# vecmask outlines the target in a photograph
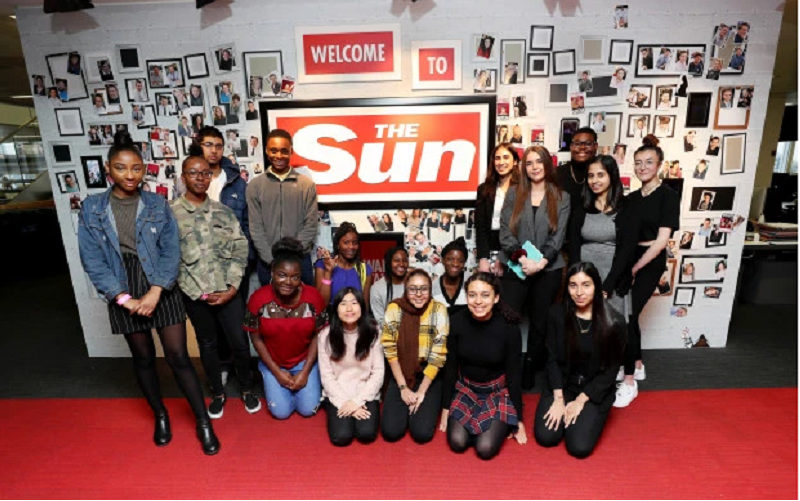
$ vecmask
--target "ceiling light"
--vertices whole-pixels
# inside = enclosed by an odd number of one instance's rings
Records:
[[[16,20],[17,16],[15,15],[10,15],[9,17]]]

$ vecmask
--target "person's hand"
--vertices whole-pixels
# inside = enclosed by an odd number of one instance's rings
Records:
[[[294,379],[292,375],[287,371],[280,369],[278,374],[275,376],[278,382],[281,386],[291,390],[291,387],[294,383]]]
[[[602,292],[604,298],[607,299],[608,299],[608,293],[605,291]]]
[[[498,277],[502,277],[504,273],[503,265],[502,264],[499,260],[495,260],[492,266],[492,273],[493,273]]]
[[[364,407],[360,407],[355,410],[352,415],[355,419],[360,420],[365,420],[370,418],[371,417],[371,413],[367,410],[365,406]]]
[[[140,300],[136,313],[146,317],[151,317],[160,299],[161,293],[161,287],[151,287],[150,289]]]
[[[324,252],[323,258],[324,270],[329,278],[335,267],[335,258],[331,256],[330,252],[326,249]]]
[[[447,432],[449,414],[449,410],[445,409],[443,410],[442,411],[441,418],[439,426],[439,430],[442,432]]]
[[[534,275],[536,273],[541,270],[538,264],[531,259],[525,258],[520,258],[520,264],[522,264],[522,268],[524,273],[528,276]],[[523,265],[523,259],[525,260]]]
[[[337,412],[337,416],[341,418],[344,417],[348,417],[354,414],[359,408],[352,400],[348,400],[340,407]]]
[[[220,306],[225,304],[231,301],[235,297],[237,293],[237,289],[231,285],[228,290],[223,292],[209,294],[206,300],[209,305],[214,306]]]
[[[553,403],[544,417],[546,427],[550,430],[558,430],[560,424],[564,417],[566,408],[565,407],[563,398],[555,398]]]
[[[307,385],[309,375],[307,371],[302,370],[297,374],[293,377],[293,383],[289,389],[293,391],[299,391]]]
[[[524,425],[522,422],[519,422],[517,431],[510,434],[508,438],[510,439],[512,438],[516,440],[518,444],[523,445],[527,443],[527,437]]]
[[[633,266],[632,270],[632,274],[634,279],[638,272],[641,268],[642,267],[637,264]]]
[[[565,428],[566,428],[575,423],[584,406],[584,402],[579,399],[575,399],[566,406],[565,415]]]
[[[406,387],[400,392],[401,398],[406,405],[410,407],[416,402],[417,396],[413,391]]]
[[[140,300],[131,298],[125,302],[122,306],[124,308],[132,315],[136,314],[140,305]]]
[[[485,258],[481,258],[478,267],[478,271],[480,272],[484,272],[488,273],[491,272],[491,266],[489,260]]]
[[[415,414],[422,404],[425,398],[425,393],[421,393],[419,391],[415,393],[416,399],[413,405],[409,408],[410,414]]]

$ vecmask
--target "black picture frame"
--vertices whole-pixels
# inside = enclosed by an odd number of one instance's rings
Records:
[[[85,132],[85,128],[83,122],[80,108],[57,108],[53,111],[55,112],[56,120],[60,137],[80,137],[84,136]],[[77,117],[80,125],[80,131],[70,132],[66,133],[62,127],[61,118],[60,120],[59,116],[69,112],[73,112],[77,113]]]
[[[175,58],[147,59],[145,65],[145,72],[148,85],[151,90],[158,89],[172,89],[178,87],[186,87],[186,80],[187,80],[182,58],[177,57]],[[166,76],[166,65],[177,64],[178,66],[181,77],[181,85],[173,86],[170,85]],[[150,76],[150,69],[151,65],[159,65],[163,67],[163,75],[164,85],[160,86],[153,86]]]
[[[155,110],[155,106],[151,104],[146,105],[142,105],[139,107],[143,110],[149,109],[149,113],[150,113],[154,120],[154,124],[148,124],[146,123],[142,125],[137,125],[137,129],[141,130],[146,129],[150,129],[151,127],[158,126],[158,118]]]
[[[209,77],[210,75],[208,63],[206,53],[195,53],[183,56],[186,74],[185,75],[186,79],[191,80],[201,78]],[[203,64],[205,69],[203,74],[190,74],[189,71],[190,66],[189,63],[189,58],[197,58],[202,57]]]
[[[623,64],[627,65],[631,64],[633,60],[634,48],[635,40],[618,39],[610,39],[608,64]],[[629,52],[629,57],[626,59],[628,60],[620,59],[615,60],[613,56],[614,54],[614,49],[616,44],[623,44],[630,45]]]
[[[677,54],[677,50],[686,50],[689,55],[696,52],[706,53],[706,44],[672,44],[638,44],[635,53],[635,77],[670,78],[678,78],[684,72],[673,70],[668,70],[642,69],[642,65],[639,64],[639,60],[642,49],[647,48],[651,49],[651,54],[653,61],[655,67],[658,57],[655,52],[666,47]]]
[[[712,266],[716,268],[716,263],[721,260],[725,262],[727,271],[728,254],[694,254],[690,255],[682,255],[680,268],[678,269],[679,279],[679,283],[684,284],[719,284],[724,283],[724,277],[707,280],[697,280],[685,281],[683,271],[687,259],[694,261],[699,260],[708,259],[712,260]]]
[[[552,75],[556,76],[560,75],[575,74],[577,73],[576,60],[576,49],[567,49],[569,50],[557,51],[552,52]],[[572,69],[565,71],[557,71],[556,64],[558,54],[571,54],[572,60]]]
[[[564,152],[569,151],[572,139],[576,131],[581,128],[580,119],[577,117],[567,117],[561,119],[559,131],[559,151]]]
[[[529,49],[531,51],[552,51],[553,48],[554,34],[555,27],[552,25],[532,25],[530,30]],[[534,46],[534,33],[539,30],[548,31],[550,32],[550,38],[548,46]]]
[[[536,78],[549,77],[550,75],[551,53],[527,53],[527,61],[526,74],[527,78]],[[544,70],[540,72],[535,72],[533,69],[535,61],[540,59],[544,61]]]
[[[693,306],[696,293],[696,288],[692,287],[674,287],[674,293],[673,306],[685,306],[689,307]],[[690,299],[687,304],[687,302],[678,302],[679,291],[690,291],[691,295]]]
[[[77,175],[75,170],[70,170],[66,171],[56,172],[55,174],[57,181],[58,186],[61,194],[74,193],[80,193],[80,186]],[[70,174],[75,181],[77,189],[77,191],[71,192],[67,191],[64,178],[64,177]]]
[[[713,92],[688,92],[685,127],[700,128],[705,128],[709,127],[711,102],[713,97]]]
[[[722,247],[727,245],[727,240],[728,232],[722,232],[718,230],[714,233],[713,229],[710,235],[706,237],[705,243],[705,247],[708,248]],[[711,234],[716,235],[714,236],[716,241],[712,241],[712,237]]]
[[[104,166],[103,157],[99,155],[93,156],[81,156],[81,162],[84,178],[84,180],[86,189],[107,189],[108,185],[105,172],[104,171]],[[98,180],[94,182],[90,182],[89,163],[91,161],[96,161],[99,171]]]
[[[48,72],[53,86],[56,86],[56,78],[61,78],[60,74],[55,74],[50,59],[62,57],[69,57],[70,52],[64,52],[62,53],[52,54],[45,56],[46,63],[48,68]],[[72,102],[91,98],[88,88],[85,74],[82,67],[80,73],[80,78],[85,96],[75,98],[70,96],[66,102]],[[69,86],[67,89],[69,96]]]

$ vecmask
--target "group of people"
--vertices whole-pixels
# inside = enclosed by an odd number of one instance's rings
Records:
[[[392,248],[385,254],[385,277],[372,284],[372,268],[361,259],[358,229],[351,223],[341,223],[333,238],[333,250],[311,263],[319,218],[315,183],[291,167],[292,136],[282,129],[271,130],[265,144],[270,168],[247,184],[224,153],[224,136],[217,128],[200,129],[183,163],[181,177],[187,192],[171,203],[140,188],[147,169],[141,153],[126,131],[117,132],[105,169],[115,183],[106,193],[89,196],[83,204],[78,232],[81,261],[94,286],[107,301],[112,333],[123,335],[131,350],[137,381],[155,416],[154,442],[162,447],[172,439],[169,415],[160,394],[151,329],[157,330],[169,364],[195,415],[198,438],[206,455],[216,454],[221,447],[210,420],[221,418],[227,401],[223,361],[231,359],[245,409],[252,414],[261,409],[250,367],[250,342],[256,351],[268,410],[277,420],[296,413],[308,417],[325,407],[330,441],[336,445],[373,441],[380,433],[389,442],[410,434],[418,444],[430,441],[438,429],[445,433],[451,449],[460,453],[473,445],[481,459],[495,457],[508,437],[527,443],[521,390],[533,388],[536,371],[546,368],[545,388],[533,418],[533,436],[540,445],[553,446],[564,440],[571,455],[584,458],[594,450],[611,406],[625,407],[637,396],[637,381],[644,379],[638,318],[665,268],[667,240],[678,225],[678,195],[660,182],[657,173],[664,154],[651,136],[633,157],[642,188],[625,198],[616,161],[597,152],[597,134],[590,127],[577,130],[571,145],[571,162],[556,168],[544,146],[530,146],[521,157],[509,142],[495,146],[486,180],[478,189],[475,216],[478,272],[466,272],[468,251],[462,238],[450,243],[440,252],[445,272],[435,280],[424,270],[411,268],[405,247]],[[187,355],[186,315],[194,327],[212,402],[206,407],[201,382]],[[525,314],[531,318],[524,357],[520,321]],[[247,276],[257,273],[261,287],[249,294]],[[565,300],[555,302],[567,264]]]

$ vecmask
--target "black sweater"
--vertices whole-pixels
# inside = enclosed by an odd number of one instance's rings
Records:
[[[491,381],[505,374],[508,391],[520,422],[523,418],[523,412],[520,381],[521,375],[522,345],[519,326],[508,322],[496,311],[488,321],[477,321],[467,309],[451,317],[450,330],[447,341],[447,359],[445,367],[444,386],[442,394],[442,406],[448,410],[455,394],[455,384],[459,374],[472,381],[483,383]]]
[[[492,219],[494,208],[496,188],[492,189],[490,195],[481,199],[481,193],[486,183],[482,183],[477,190],[478,194],[475,211],[475,239],[478,256],[478,260],[483,259],[489,259],[491,250],[500,250],[499,235],[499,230],[495,231],[491,230]]]

